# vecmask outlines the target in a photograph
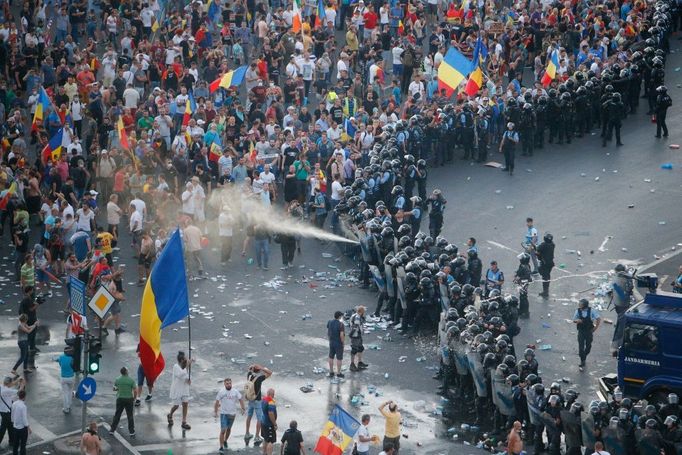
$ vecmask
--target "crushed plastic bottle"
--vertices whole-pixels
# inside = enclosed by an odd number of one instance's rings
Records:
[[[552,346],[549,344],[544,344],[540,346],[540,350],[544,351],[548,351],[552,349]]]
[[[303,321],[312,319],[312,315],[309,313],[304,314],[301,318],[302,318]]]

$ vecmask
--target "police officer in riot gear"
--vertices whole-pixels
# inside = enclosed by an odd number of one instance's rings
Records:
[[[672,100],[667,91],[667,86],[661,85],[656,90],[657,94],[655,103],[656,129],[656,138],[660,138],[662,131],[664,137],[668,137],[668,130],[666,122],[667,111],[670,106],[672,106]]]
[[[542,278],[542,292],[538,294],[544,298],[549,298],[549,290],[551,274],[551,271],[554,266],[554,253],[555,245],[553,241],[553,235],[549,233],[546,233],[543,238],[543,242],[537,247],[536,252],[539,262],[538,270]]]
[[[533,156],[533,151],[535,138],[536,116],[532,104],[526,102],[523,106],[520,118],[519,131],[522,148],[522,156]]]
[[[428,200],[429,210],[429,231],[432,238],[436,238],[440,234],[443,224],[443,216],[445,205],[447,202],[443,196],[441,190],[435,188]]]
[[[578,333],[578,343],[580,362],[579,367],[581,372],[585,366],[586,359],[590,352],[593,338],[593,334],[598,328],[601,322],[601,318],[597,310],[590,308],[588,300],[583,298],[579,302],[572,321],[577,325]]]
[[[611,354],[615,356],[619,347],[622,345],[624,330],[624,317],[625,313],[630,307],[632,299],[633,287],[633,276],[628,272],[623,264],[617,264],[614,269],[616,273],[614,280],[611,286],[611,301],[617,314],[617,320],[611,344]]]
[[[474,115],[469,104],[464,104],[462,111],[457,117],[457,124],[460,135],[462,145],[464,150],[464,154],[461,159],[465,160],[474,158],[474,142],[475,138],[474,123]]]
[[[532,281],[530,265],[530,255],[526,253],[522,253],[519,257],[519,266],[514,277],[514,283],[518,286],[519,292],[519,299],[520,303],[519,312],[519,316],[523,318],[528,318],[530,313],[529,312],[528,289],[528,285]]]
[[[621,100],[621,96],[620,93],[613,93],[610,100],[605,103],[604,107],[608,121],[606,134],[602,142],[602,146],[606,148],[606,143],[611,140],[615,128],[616,142],[616,146],[622,146],[620,131],[622,125],[622,121],[625,117],[625,107]]]

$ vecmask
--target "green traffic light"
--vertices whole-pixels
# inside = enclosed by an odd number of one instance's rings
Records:
[[[90,371],[93,372],[97,372],[99,369],[99,364],[94,362],[90,364]]]

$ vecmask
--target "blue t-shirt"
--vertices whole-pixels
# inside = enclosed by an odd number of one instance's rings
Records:
[[[328,337],[330,344],[341,344],[341,339],[340,334],[344,332],[344,326],[341,321],[336,319],[331,319],[333,320],[328,321],[327,325],[328,333]]]
[[[262,399],[261,405],[262,407],[262,416],[261,425],[268,428],[273,426],[269,416],[269,412],[273,413],[276,420],[277,416],[277,412],[276,405],[274,398],[267,396]]]
[[[87,258],[88,250],[87,242],[89,239],[89,235],[83,231],[79,231],[72,237],[72,241],[74,249],[75,254],[79,262],[85,260],[86,256]]]
[[[72,365],[73,358],[65,354],[61,354],[57,360],[60,366],[60,373],[62,378],[73,378],[75,374]]]

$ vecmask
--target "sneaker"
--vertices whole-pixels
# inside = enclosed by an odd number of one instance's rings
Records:
[[[355,364],[351,364],[349,370],[352,372],[356,372],[360,370]]]
[[[221,446],[218,450],[219,454],[221,454],[221,455],[225,453],[224,450],[223,446],[222,448]]]
[[[329,372],[328,375],[328,377],[333,378],[335,376],[333,372]]]
[[[136,407],[139,407],[141,405],[141,401],[140,399],[136,399],[134,403],[135,408]]]
[[[248,445],[250,441],[253,437],[253,435],[249,433],[246,433],[244,437],[245,444]]]
[[[109,431],[109,435],[110,435],[114,436],[115,434],[115,429],[110,429]]]
[[[228,448],[228,444],[226,440],[223,445],[224,450],[227,450]]]
[[[369,365],[363,362],[358,362],[358,366],[359,368],[364,369],[368,368]]]
[[[338,373],[337,372],[336,377],[341,378],[345,378],[345,375],[342,373]]]
[[[152,395],[150,394],[148,394],[145,399],[146,402],[148,402],[152,401]]]
[[[118,335],[127,331],[121,327],[122,328],[115,329],[115,334]]]
[[[264,440],[262,437],[258,436],[254,438],[254,445],[258,445],[265,441]]]
[[[181,428],[185,430],[190,430],[191,428],[191,426],[185,422],[181,424]]]
[[[129,435],[131,438],[135,438],[135,434],[137,434],[133,431],[134,432],[129,433]]]

